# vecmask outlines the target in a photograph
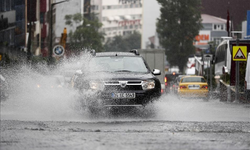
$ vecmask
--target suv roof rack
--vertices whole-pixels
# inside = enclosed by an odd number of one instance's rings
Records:
[[[137,49],[133,49],[128,52],[130,52],[135,54],[136,55],[140,55],[138,50]]]

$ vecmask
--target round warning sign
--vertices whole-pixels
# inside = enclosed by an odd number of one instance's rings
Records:
[[[65,51],[64,47],[60,45],[56,45],[53,49],[53,51],[54,55],[58,56],[62,56],[63,55]]]
[[[247,46],[233,46],[233,61],[247,61]]]

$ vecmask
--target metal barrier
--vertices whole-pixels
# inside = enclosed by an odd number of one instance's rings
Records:
[[[221,79],[220,81],[220,101],[227,101],[227,97],[228,97],[227,91],[228,87],[226,83],[224,83]]]
[[[220,89],[220,97],[219,95],[220,101],[229,102],[234,102],[235,100],[235,95],[236,91],[234,86],[231,86],[227,84],[221,80],[220,81],[219,87]],[[250,100],[248,100],[247,95],[245,92],[240,92],[239,95],[238,100],[239,98],[239,102],[244,103],[250,103]]]
[[[203,75],[203,62],[199,59],[201,58],[199,58],[195,56],[194,55],[195,61],[195,71],[196,69],[195,74],[198,75]]]

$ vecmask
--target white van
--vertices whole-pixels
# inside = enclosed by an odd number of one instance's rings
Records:
[[[245,86],[247,98],[247,100],[250,100],[250,53],[248,53],[248,58],[246,67],[245,82]]]

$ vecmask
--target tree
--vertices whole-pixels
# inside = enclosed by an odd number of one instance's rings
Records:
[[[189,56],[195,52],[195,48],[193,45],[193,41],[196,35],[198,35],[200,29],[202,28],[200,10],[200,0],[157,0],[162,6],[160,10],[161,12],[160,18],[157,19],[157,31],[159,36],[160,44],[165,48],[168,61],[173,66],[178,66],[181,71],[183,72],[187,62]]]
[[[73,26],[73,24],[77,24],[76,30],[74,32],[72,31],[69,32],[70,46],[71,49],[76,50],[89,49],[93,49],[97,51],[101,51],[103,50],[103,46],[102,42],[104,39],[103,33],[99,32],[99,30],[102,26],[102,25],[96,17],[91,17],[92,19],[90,20],[84,17],[82,14],[79,13],[72,15],[65,15],[66,25]]]
[[[140,49],[141,47],[141,34],[138,32],[134,32],[134,33],[129,35],[125,37],[120,36],[116,36],[112,39],[110,39],[105,43],[104,47],[105,51],[118,51],[122,52],[127,51],[133,49]]]

